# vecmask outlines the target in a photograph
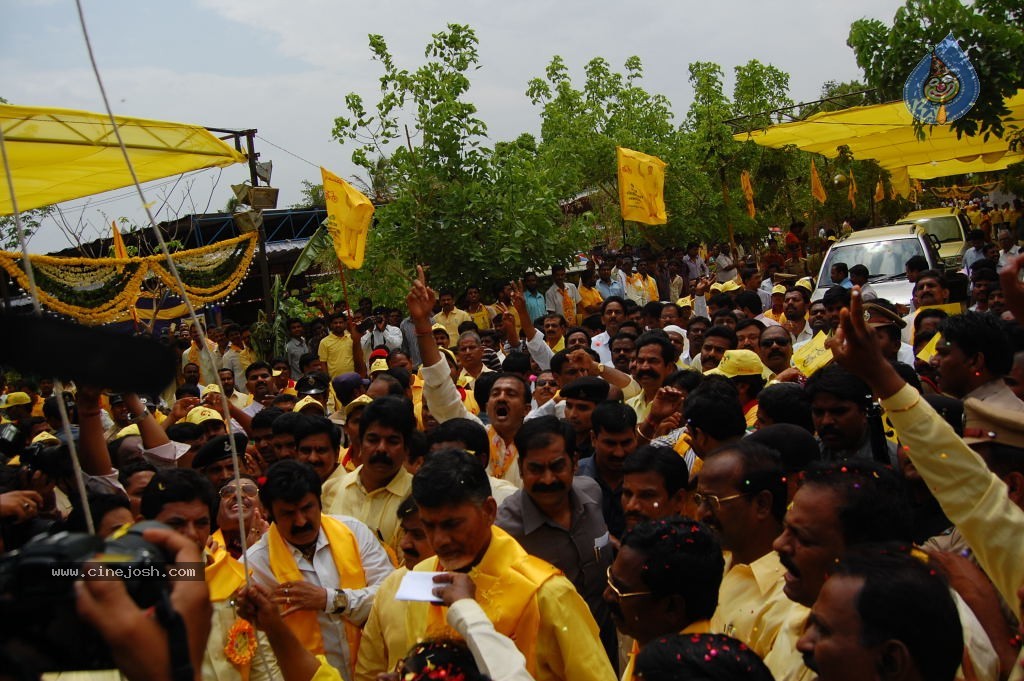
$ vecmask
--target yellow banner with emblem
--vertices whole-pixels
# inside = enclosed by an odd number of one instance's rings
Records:
[[[370,224],[375,209],[369,199],[340,177],[321,167],[327,213],[326,227],[331,237],[337,257],[346,266],[353,269],[358,269],[363,265],[367,237]]]
[[[629,220],[651,225],[664,224],[668,221],[664,199],[665,168],[667,164],[657,157],[617,146],[617,158],[620,207],[623,220]]]

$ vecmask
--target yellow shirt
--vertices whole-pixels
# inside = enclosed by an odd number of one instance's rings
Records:
[[[340,462],[343,461],[348,448],[343,447],[339,452],[339,465],[322,484],[321,499],[321,505],[323,509],[331,508],[341,488],[341,483],[344,478],[350,471],[343,465]]]
[[[539,629],[536,636],[533,660],[526,660],[535,670],[534,676],[537,681],[614,681],[616,677],[599,639],[598,628],[587,606],[570,581],[559,573],[546,579],[533,595],[539,610]],[[393,670],[394,665],[426,632],[427,604],[404,601],[394,601],[378,613],[378,622],[371,631],[369,620],[361,640],[354,681],[375,681],[377,672]],[[470,570],[469,575],[478,586],[478,598],[483,584],[495,585],[507,568],[527,558],[527,554],[512,538],[497,527],[492,527],[491,543],[480,562]],[[406,626],[404,641],[399,636],[389,640],[385,637],[397,620]],[[434,558],[419,564],[419,569],[434,569]],[[378,594],[373,607],[386,599]]]
[[[493,326],[492,322],[493,318],[490,309],[486,306],[481,304],[480,309],[476,312],[466,311],[472,321],[477,324],[477,325],[480,330],[491,329]]]
[[[646,420],[650,412],[653,401],[646,401],[643,391],[641,393],[626,401],[626,405],[634,409],[637,415],[637,422],[641,423]]]
[[[382,582],[374,598],[372,608],[363,629],[356,669],[356,678],[376,679],[376,673],[371,669],[363,669],[367,656],[374,660],[374,665],[380,665],[379,671],[393,671],[399,662],[404,658],[412,644],[407,644],[406,602],[396,600],[395,596],[402,580],[409,570],[404,567],[399,567]]]
[[[808,608],[794,603],[794,609],[790,611],[789,617],[783,624],[770,651],[763,658],[764,663],[768,667],[776,681],[813,681],[817,678],[817,674],[805,666],[802,654],[797,650],[796,645],[803,633],[809,612]]]
[[[780,631],[795,610],[803,610],[806,616],[806,608],[790,600],[783,591],[785,568],[781,565],[777,552],[771,551],[750,564],[728,564],[719,592],[718,606],[711,620],[711,632],[729,635],[744,642],[762,658],[770,651]]]
[[[352,339],[347,330],[342,337],[332,333],[321,340],[318,349],[318,357],[327,364],[328,375],[333,378],[342,374],[355,371]]]
[[[467,321],[472,321],[471,316],[466,312],[456,307],[451,312],[446,314],[443,310],[437,313],[434,317],[434,322],[443,325],[448,333],[450,346],[453,347],[457,345],[459,335],[458,330],[459,325]]]
[[[338,484],[338,490],[332,501],[330,506],[325,506],[324,512],[330,515],[346,515],[362,521],[374,532],[380,541],[395,550],[399,551],[400,527],[396,509],[411,494],[412,475],[402,466],[388,485],[368,493],[359,477],[362,465],[354,471],[345,475]]]
[[[585,307],[599,305],[603,302],[603,298],[596,287],[589,287],[581,286],[577,288],[581,298],[579,305],[580,314],[579,317],[580,318],[590,315],[585,309]]]

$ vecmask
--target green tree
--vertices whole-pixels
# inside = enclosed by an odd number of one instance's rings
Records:
[[[40,228],[44,221],[52,217],[55,210],[52,205],[19,213],[22,226],[25,233],[26,241]],[[0,249],[7,250],[21,250],[15,218],[12,214],[5,216],[0,216]]]
[[[973,108],[963,117],[952,124],[952,128],[966,135],[987,134],[1004,135],[1002,117],[1009,113],[1003,101],[1024,86],[1024,7],[1019,0],[980,0],[969,5],[958,0],[907,0],[906,4],[897,10],[891,27],[876,19],[862,19],[852,23],[847,43],[852,49],[869,85],[878,88],[883,101],[900,100],[905,79],[930,48],[952,32],[970,59],[980,79],[980,94]]]
[[[290,206],[291,210],[302,210],[325,209],[326,202],[322,183],[314,183],[308,180],[303,180],[300,192],[300,201]]]
[[[499,152],[486,146],[486,126],[467,97],[471,85],[467,73],[479,67],[478,41],[471,27],[451,23],[445,31],[434,35],[425,52],[427,62],[415,70],[400,69],[381,35],[370,35],[370,51],[383,68],[380,99],[370,113],[359,96],[353,93],[346,96],[347,116],[336,118],[333,135],[340,143],[355,142],[352,161],[371,173],[382,156],[388,156],[393,199],[378,209],[362,272],[408,274],[415,262],[429,263],[431,280],[436,285],[463,285],[469,281],[489,281],[519,276],[528,268],[546,268],[556,262],[567,262],[589,235],[577,225],[563,223],[553,172],[537,164],[536,151],[523,144],[504,145]],[[403,114],[408,115],[410,130],[403,134]]]

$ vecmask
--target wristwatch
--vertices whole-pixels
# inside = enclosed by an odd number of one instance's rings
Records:
[[[348,605],[348,599],[346,593],[341,589],[335,589],[332,604],[332,608],[331,613],[336,615],[344,612]]]

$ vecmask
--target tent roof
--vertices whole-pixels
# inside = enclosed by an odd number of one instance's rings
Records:
[[[1024,161],[1024,152],[1010,153],[1005,139],[989,136],[987,141],[981,136],[957,138],[957,133],[948,126],[938,126],[926,131],[925,140],[919,140],[914,132],[913,119],[902,100],[894,103],[849,108],[845,110],[815,114],[805,120],[775,125],[764,130],[738,134],[733,137],[740,141],[750,140],[765,146],[780,148],[791,145],[805,151],[836,158],[840,145],[848,145],[855,159],[863,160],[874,159],[882,167],[896,174],[903,174],[904,169],[911,178],[928,179],[956,174],[1000,170],[1013,163]],[[1024,90],[1020,90],[1005,102],[1010,112],[1003,122],[1019,124],[1024,121]]]
[[[0,104],[0,122],[19,210],[23,211],[132,185],[132,179],[107,114],[52,108],[26,107]],[[118,116],[116,120],[139,181],[143,182],[209,167],[221,167],[245,162],[247,158],[201,126]],[[0,216],[14,213],[8,186],[5,181],[0,188]]]

